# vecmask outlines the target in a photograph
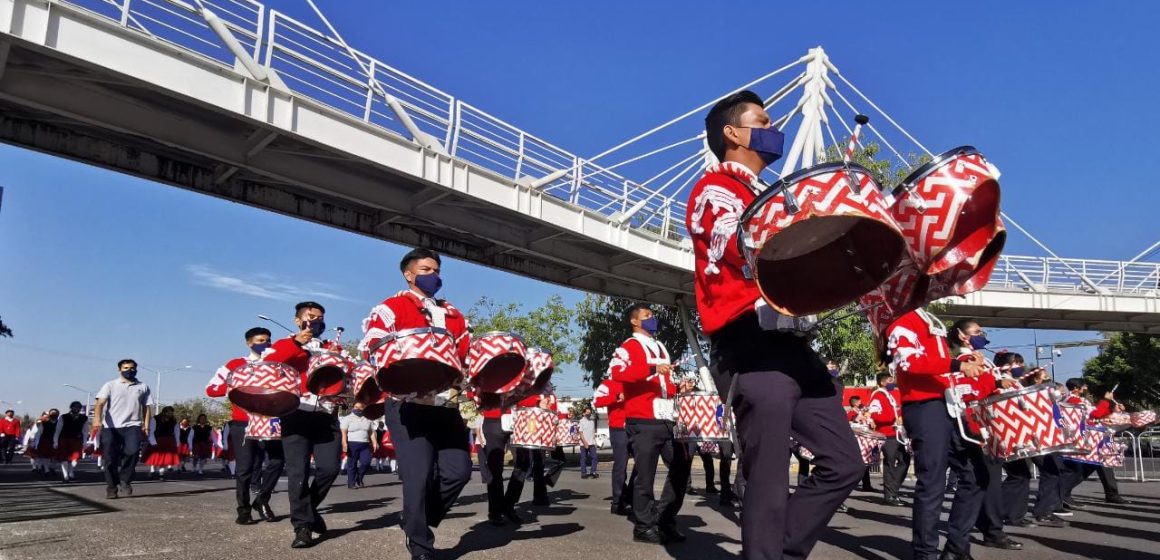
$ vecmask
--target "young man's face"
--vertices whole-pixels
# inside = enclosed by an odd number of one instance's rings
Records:
[[[300,311],[299,315],[296,318],[296,322],[300,328],[305,328],[310,323],[324,319],[324,313],[321,309],[313,308],[307,308]]]
[[[440,265],[434,258],[424,258],[411,261],[404,272],[404,277],[409,285],[414,285],[415,279],[419,276],[435,273],[436,274],[440,272]]]
[[[10,419],[14,417],[14,412],[12,411],[6,411],[5,416]]]
[[[264,344],[270,342],[270,336],[265,334],[259,334],[250,338],[247,342],[248,346],[252,347],[260,344]]]
[[[861,403],[860,399],[853,399],[849,402],[851,402],[851,407],[854,408],[859,408],[861,404]]]
[[[754,103],[747,103],[744,111],[738,119],[737,125],[725,125],[724,137],[737,146],[748,149],[750,145],[751,128],[769,128],[772,124],[768,114],[762,106]]]
[[[134,370],[138,367],[135,363],[126,363],[119,366],[119,371],[123,373],[130,370]]]
[[[641,324],[646,320],[651,318],[655,315],[651,309],[639,309],[634,312],[634,317],[631,321],[632,326],[635,328],[641,328]]]

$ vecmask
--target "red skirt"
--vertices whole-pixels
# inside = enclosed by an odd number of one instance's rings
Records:
[[[210,459],[212,456],[213,445],[209,442],[194,442],[192,449],[193,457],[199,459]]]
[[[182,457],[189,457],[191,452],[188,443],[183,442],[178,445],[178,454]]]
[[[81,459],[83,455],[84,444],[81,439],[70,439],[66,438],[60,440],[56,452],[56,459],[59,461],[77,461]]]
[[[176,439],[171,436],[157,436],[156,439],[157,444],[150,446],[146,453],[144,464],[155,467],[169,467],[178,465],[180,462],[180,457],[177,452],[177,446]]]
[[[41,437],[38,444],[34,450],[32,450],[30,457],[37,458],[54,460],[56,456],[56,452],[53,446],[53,442],[51,437]]]
[[[381,459],[388,458],[395,458],[395,451],[393,445],[380,445],[372,454],[373,458]]]

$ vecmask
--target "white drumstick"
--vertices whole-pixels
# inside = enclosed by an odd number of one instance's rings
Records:
[[[291,334],[295,334],[295,332],[284,325],[266,316],[262,315],[258,315],[259,319],[271,322],[281,327],[286,330]]]

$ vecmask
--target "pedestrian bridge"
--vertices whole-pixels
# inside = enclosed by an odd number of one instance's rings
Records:
[[[683,226],[686,189],[703,165],[700,137],[683,139],[613,166],[575,155],[347,45],[331,27],[324,32],[249,0],[0,0],[0,141],[146,178],[163,183],[400,244],[428,246],[457,258],[578,289],[669,304],[692,292],[692,252]],[[950,314],[986,317],[988,326],[1160,332],[1159,264],[1004,256],[986,290],[953,302]],[[801,88],[804,100],[780,122],[783,126],[812,99],[830,101],[828,94],[810,88],[839,75],[819,48],[770,76],[799,64],[807,70],[769,98],[772,103]],[[676,146],[698,148],[694,153],[643,182],[627,175],[648,156]],[[813,155],[802,149],[801,165]]]

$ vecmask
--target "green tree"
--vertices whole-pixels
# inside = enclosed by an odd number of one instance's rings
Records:
[[[910,154],[906,155],[907,163],[903,163],[890,155],[883,155],[881,146],[875,142],[867,142],[861,148],[856,148],[851,158],[852,162],[867,168],[882,188],[891,188],[898,184],[916,167],[930,161],[930,156],[923,154]],[[828,145],[824,162],[842,161],[848,141],[848,136],[842,146]]]
[[[491,331],[503,331],[519,335],[529,347],[539,347],[550,351],[553,355],[553,360],[557,367],[563,364],[574,363],[576,359],[575,326],[572,319],[573,311],[565,305],[562,297],[556,294],[549,297],[544,305],[525,312],[522,305],[518,303],[500,304],[490,297],[483,297],[472,306],[467,315],[474,333],[483,333]]]
[[[832,359],[841,366],[843,383],[848,386],[861,386],[873,383],[875,375],[880,369],[880,363],[877,338],[864,313],[854,304],[850,304],[821,319],[815,344],[818,351],[824,358]]]
[[[220,401],[203,397],[188,399],[173,403],[175,417],[179,420],[187,417],[191,423],[195,422],[198,415],[206,414],[211,425],[219,426],[230,420],[232,405],[227,401]]]
[[[596,387],[604,380],[610,359],[616,349],[632,334],[631,327],[624,318],[624,311],[636,301],[632,299],[589,294],[577,306],[576,319],[583,333],[579,353],[579,363],[584,373],[584,380]],[[652,310],[658,319],[659,327],[657,339],[665,345],[674,361],[678,361],[688,349],[688,341],[682,327],[677,307],[652,305]],[[701,332],[695,312],[691,312],[695,332]]]
[[[3,321],[0,317],[0,337],[9,337],[9,338],[13,337],[13,332],[10,327],[8,327]]]
[[[1110,336],[1107,345],[1101,349],[1100,354],[1086,362],[1083,369],[1084,377],[1090,385],[1094,395],[1101,396],[1116,386],[1116,400],[1131,410],[1153,409],[1160,406],[1160,336],[1134,333],[1115,333]]]

